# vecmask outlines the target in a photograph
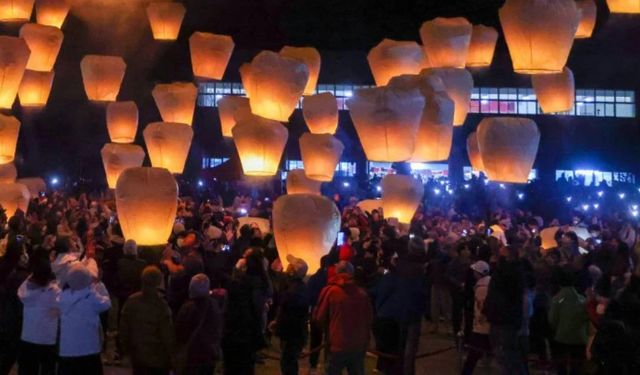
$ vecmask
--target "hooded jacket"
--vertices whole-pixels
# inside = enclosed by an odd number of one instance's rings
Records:
[[[23,327],[21,338],[23,341],[40,345],[55,345],[57,336],[58,326],[58,299],[60,294],[60,290],[56,282],[52,281],[47,285],[43,287],[31,282],[27,279],[22,284],[18,290],[18,295],[23,305]]]

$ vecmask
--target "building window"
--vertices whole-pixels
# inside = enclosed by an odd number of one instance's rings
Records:
[[[216,158],[204,157],[202,163],[202,169],[207,169],[214,168],[228,161],[230,159],[228,158]]]

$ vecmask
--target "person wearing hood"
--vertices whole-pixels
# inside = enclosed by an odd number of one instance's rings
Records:
[[[103,374],[100,354],[102,349],[100,319],[99,314],[111,308],[111,303],[108,292],[102,282],[95,281],[91,273],[83,264],[77,262],[69,266],[66,276],[66,282],[68,287],[63,290],[59,297],[60,317],[60,342],[59,351],[60,361],[58,374],[62,375]]]

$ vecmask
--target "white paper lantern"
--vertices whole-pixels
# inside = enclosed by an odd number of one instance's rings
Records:
[[[232,130],[238,120],[246,116],[251,116],[251,110],[248,98],[245,97],[228,95],[229,96],[224,96],[218,100],[218,111],[220,119],[222,136],[227,137],[232,137]]]
[[[50,94],[55,73],[53,71],[49,72],[42,72],[26,70],[23,76],[18,93],[21,107],[42,107],[46,105]]]
[[[141,167],[145,157],[145,152],[139,145],[110,143],[105,145],[101,150],[101,154],[109,189],[115,189],[117,181],[121,173],[128,168]]]
[[[466,63],[467,68],[479,68],[488,67],[491,65],[494,55],[496,44],[498,37],[498,33],[494,28],[482,25],[474,25]]]
[[[466,144],[467,146],[467,150],[468,156],[472,169],[479,172],[484,172],[484,166],[480,152],[478,144],[477,136],[476,132],[473,132],[468,135]]]
[[[594,30],[597,16],[597,8],[594,0],[577,0],[576,4],[581,12],[580,22],[577,29],[576,33],[575,38],[578,39],[590,38]]]
[[[183,173],[184,167],[186,162],[193,137],[193,129],[188,125],[180,123],[156,122],[147,125],[143,132],[144,139],[152,166],[159,168],[164,168],[168,170],[172,173],[179,174]]]
[[[636,14],[640,13],[640,3],[636,0],[607,0],[607,4],[609,9],[611,13],[625,13]]]
[[[177,39],[186,10],[183,4],[176,2],[155,2],[148,5],[147,10],[147,14],[154,39],[164,41]]]
[[[422,42],[424,46],[425,54],[429,62],[429,66],[433,68],[464,68],[466,62],[472,31],[472,25],[463,17],[449,18],[439,17],[429,21],[424,22],[420,29],[420,34]]]
[[[18,22],[29,21],[33,8],[34,0],[2,0],[0,3],[0,22]]]
[[[13,116],[6,116],[0,113],[0,164],[6,164],[11,162],[14,160],[21,123]]]
[[[232,132],[233,138],[241,161],[244,174],[248,176],[273,176],[277,172],[288,137],[288,130],[281,123],[254,115],[242,119],[233,127]]]
[[[544,113],[564,112],[573,109],[575,98],[575,85],[573,73],[569,68],[565,67],[561,73],[554,74],[532,75],[532,85],[536,95],[538,102]]]
[[[28,208],[29,203],[31,196],[27,187],[19,183],[8,183],[4,184],[0,184],[0,205],[5,212],[8,219],[14,216],[15,212],[19,209],[26,213]]]
[[[0,77],[4,77],[0,82],[0,109],[11,109],[14,102],[25,71],[26,66],[30,55],[30,51],[24,39],[7,36],[0,36]]]
[[[46,182],[41,178],[37,177],[30,177],[26,178],[17,179],[17,183],[24,185],[28,190],[31,196],[34,197],[38,196],[42,192],[46,192],[47,188]]]
[[[89,100],[94,101],[116,101],[124,75],[125,75],[126,65],[123,59],[117,56],[87,55],[81,60],[81,69],[84,87]]]
[[[281,56],[292,58],[303,62],[307,67],[310,74],[303,93],[305,95],[313,95],[315,92],[321,66],[321,57],[317,49],[310,47],[299,47],[285,46],[280,51]]]
[[[65,0],[37,0],[35,7],[37,23],[43,25],[61,28],[70,10],[70,4]]]
[[[424,187],[422,183],[411,176],[389,174],[383,177],[381,184],[382,190],[383,209],[385,218],[396,218],[401,223],[406,224],[410,223],[414,215],[422,200],[424,193]]]
[[[19,34],[26,42],[31,52],[27,64],[26,69],[43,72],[49,72],[53,70],[56,61],[64,38],[62,31],[59,28],[32,23],[27,23],[21,27]]]
[[[384,39],[377,45],[371,49],[367,57],[368,62],[377,86],[383,86],[387,84],[391,78],[404,74],[416,74],[420,72],[424,63],[424,54],[421,47],[416,42],[402,41],[397,41],[389,39]]]
[[[133,143],[137,132],[138,120],[138,109],[136,103],[132,101],[126,101],[122,102],[112,102],[107,105],[106,114],[106,119],[108,131],[111,141],[115,143]]]
[[[14,183],[16,181],[17,175],[17,171],[15,166],[14,163],[9,163],[7,164],[0,164],[0,184]]]
[[[383,200],[381,199],[369,199],[358,202],[357,206],[363,211],[371,214],[374,210],[376,210],[380,213],[384,212],[383,211],[382,206],[383,208]]]
[[[152,91],[153,98],[160,112],[164,122],[182,123],[192,126],[193,118],[197,97],[197,88],[194,84],[185,82],[175,82],[168,84],[157,84]]]
[[[344,150],[344,144],[332,135],[328,134],[320,134],[304,133],[299,140],[300,150],[305,172],[308,178],[315,180],[328,182],[333,180],[333,176],[337,165]]]
[[[445,86],[445,90],[449,96],[455,103],[453,126],[463,126],[469,111],[471,94],[474,85],[472,76],[467,69],[443,68],[435,68],[421,71],[421,75],[439,77]]]
[[[195,32],[189,39],[193,76],[218,80],[222,79],[235,45],[231,37],[226,35],[222,35],[200,32]]]
[[[306,175],[304,169],[294,169],[287,172],[286,184],[287,194],[310,194],[321,195],[321,188],[322,182],[320,181],[309,179]]]
[[[337,100],[333,94],[329,92],[325,92],[318,94],[304,97],[303,102],[303,116],[310,132],[316,134],[335,134],[338,126],[339,117]]]

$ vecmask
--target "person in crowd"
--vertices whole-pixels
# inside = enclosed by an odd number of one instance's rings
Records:
[[[447,267],[447,275],[449,282],[451,293],[452,325],[453,333],[457,338],[461,333],[463,316],[465,283],[469,268],[471,264],[470,252],[465,242],[456,246],[455,251],[449,251],[452,258]]]
[[[489,264],[480,260],[470,266],[476,280],[474,291],[473,325],[472,332],[468,341],[469,349],[466,359],[463,366],[462,375],[472,375],[477,363],[482,357],[491,353],[491,348],[489,336],[490,330],[490,325],[485,314],[485,303],[491,278]]]
[[[314,274],[310,276],[307,282],[307,286],[309,294],[309,303],[310,311],[313,311],[319,298],[321,291],[327,284],[327,271],[330,261],[329,255],[325,255],[320,260],[320,267]],[[318,366],[323,338],[323,328],[311,320],[309,326],[310,326],[309,349],[310,350],[309,359],[310,372],[315,373]]]

